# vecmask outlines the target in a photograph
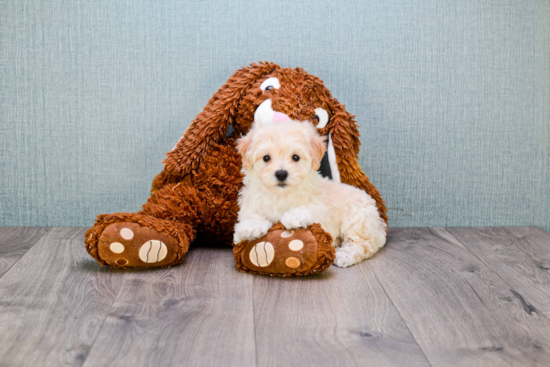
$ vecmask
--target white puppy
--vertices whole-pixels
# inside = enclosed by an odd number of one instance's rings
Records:
[[[244,240],[252,240],[265,236],[274,223],[280,222],[288,229],[305,228],[312,223],[318,223],[332,236],[336,251],[335,265],[342,267],[350,266],[370,257],[385,245],[386,237],[386,224],[380,217],[374,199],[365,192],[350,185],[335,182],[323,177],[317,172],[325,150],[325,139],[318,134],[314,126],[308,122],[289,121],[264,125],[255,124],[247,135],[238,140],[237,147],[242,156],[244,177],[244,185],[240,191],[239,200],[240,209],[234,235],[234,242],[238,243]]]

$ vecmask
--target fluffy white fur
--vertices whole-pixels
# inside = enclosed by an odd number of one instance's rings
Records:
[[[374,200],[366,192],[346,184],[334,182],[317,173],[322,158],[325,151],[325,141],[317,132],[314,126],[308,122],[288,122],[263,125],[255,124],[247,135],[239,140],[237,148],[243,157],[244,184],[239,196],[240,209],[234,235],[234,242],[238,243],[244,240],[253,240],[265,235],[274,223],[280,222],[288,229],[304,228],[313,223],[319,223],[325,231],[331,234],[336,247],[336,258],[334,264],[340,267],[350,266],[370,257],[385,245],[386,237],[386,224],[380,217]],[[277,179],[275,173],[280,170],[288,171],[288,176],[284,182]],[[265,156],[270,156],[268,161],[263,160]]]

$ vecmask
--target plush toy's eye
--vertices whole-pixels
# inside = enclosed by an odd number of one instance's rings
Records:
[[[314,110],[315,112],[314,120],[317,120],[318,122],[316,126],[319,129],[326,127],[327,124],[329,119],[328,112],[322,108],[317,108]]]
[[[293,161],[298,162],[300,159],[301,158],[297,155],[293,155],[293,158],[292,156]]]
[[[261,90],[264,91],[268,90],[269,91],[274,89],[278,89],[280,88],[280,84],[278,79],[273,77],[267,79],[263,82],[262,83],[260,87]]]
[[[269,162],[271,158],[270,157],[269,155],[265,155],[263,158],[264,163],[265,162]]]

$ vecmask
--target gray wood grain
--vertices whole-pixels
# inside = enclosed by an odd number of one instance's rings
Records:
[[[371,260],[347,269],[330,268],[327,272],[313,277],[285,279],[243,274],[236,271],[230,248],[195,248],[180,267],[135,271],[119,271],[101,267],[86,254],[82,239],[84,229],[66,228],[39,229],[21,228],[0,228],[0,259],[11,261],[0,280],[0,366],[64,365],[109,366],[193,365],[210,366],[366,365],[389,366],[550,366],[550,322],[547,318],[550,235],[535,227],[473,229],[392,229],[387,246]]]
[[[72,228],[51,228],[0,280],[0,366],[62,366],[69,365],[80,366],[86,357],[115,298],[121,283],[120,279],[123,273],[102,268],[87,254],[83,244],[84,229]]]
[[[429,366],[428,362],[366,262],[353,267],[344,269],[332,267],[324,273],[306,278],[284,279],[254,276],[254,304],[258,366]]]
[[[491,228],[453,228],[445,229],[494,271],[508,284],[517,291],[540,312],[550,318],[550,234],[535,227],[513,227],[505,228],[495,227]]]
[[[512,289],[490,269],[447,232],[441,229],[391,229],[388,244],[369,264],[430,362],[434,366],[550,366],[550,321],[543,316],[521,296],[520,290]]]
[[[252,296],[253,275],[240,273],[235,268],[231,248],[199,248],[191,250],[182,264],[173,268],[144,271],[131,271],[86,361],[85,366],[176,366],[180,365],[203,366],[255,366],[254,314]]]
[[[44,235],[48,230],[48,228],[42,227],[0,227],[0,277]]]

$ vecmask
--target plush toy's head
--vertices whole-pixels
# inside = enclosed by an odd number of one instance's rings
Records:
[[[260,123],[273,119],[289,119],[313,122],[320,135],[328,137],[327,152],[321,161],[321,173],[338,182],[343,182],[363,189],[375,199],[382,218],[387,221],[386,210],[384,203],[377,189],[371,184],[358,163],[359,142],[359,133],[353,116],[346,111],[344,106],[336,100],[318,77],[309,74],[300,68],[282,68],[272,63],[263,62],[239,69],[229,79],[213,96],[203,110],[199,113],[173,150],[166,155],[164,171],[153,181],[153,191],[167,182],[173,182],[195,170],[214,145],[222,142],[232,131],[242,135],[246,134],[255,120]]]
[[[309,74],[300,68],[282,68],[272,63],[259,63],[240,69],[216,92],[202,112],[197,117],[176,146],[167,156],[165,162],[167,170],[184,175],[194,169],[212,145],[221,142],[229,130],[233,129],[243,135],[247,133],[255,119],[259,122],[275,119],[311,120],[321,135],[328,136],[328,155],[326,160],[330,166],[330,175],[332,179],[349,183],[358,177],[360,169],[357,160],[359,149],[359,134],[354,119],[336,99],[332,97],[330,92],[319,78]]]
[[[310,75],[300,68],[293,69],[289,68],[276,68],[275,70],[256,81],[246,92],[238,108],[238,113],[235,119],[235,128],[243,134],[247,131],[252,121],[266,123],[274,119],[282,120],[286,118],[302,121],[308,120],[313,122],[320,131],[324,130],[337,111],[343,111],[343,107],[331,95],[329,91],[318,77]],[[347,115],[348,121],[353,117]],[[334,120],[331,125],[335,124]]]

